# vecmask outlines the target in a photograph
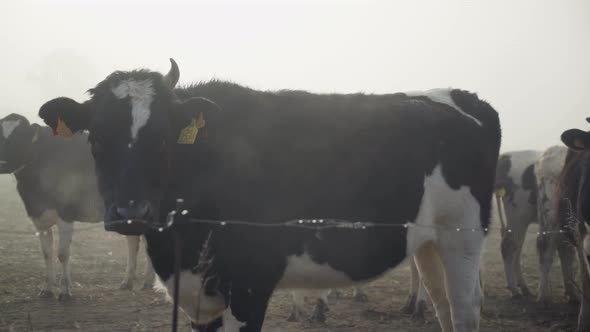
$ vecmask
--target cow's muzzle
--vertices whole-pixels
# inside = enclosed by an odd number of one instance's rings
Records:
[[[130,201],[125,204],[117,204],[112,206],[108,211],[104,222],[105,230],[119,233],[125,235],[140,235],[146,233],[151,227],[151,222],[154,216],[150,204],[146,201],[138,201],[140,202]]]

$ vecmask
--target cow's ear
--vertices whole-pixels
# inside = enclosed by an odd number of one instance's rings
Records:
[[[579,151],[581,150],[590,149],[590,134],[584,131],[577,129],[570,129],[562,132],[561,138],[562,142],[570,148],[570,149]]]
[[[70,137],[75,133],[80,131],[89,129],[90,122],[92,117],[92,111],[87,103],[81,104],[69,98],[61,97],[49,101],[42,105],[39,111],[39,116],[43,119],[45,123],[53,129],[54,135],[58,135],[64,137]]]
[[[175,109],[172,113],[173,131],[177,138],[177,144],[193,144],[199,139],[208,137],[210,131],[212,127],[214,128],[220,112],[220,107],[215,103],[209,99],[198,97],[194,97],[176,105]]]

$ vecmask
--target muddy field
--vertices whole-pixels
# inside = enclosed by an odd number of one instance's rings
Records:
[[[122,291],[117,289],[125,273],[126,245],[123,237],[103,232],[101,225],[77,224],[73,242],[71,264],[74,299],[69,303],[60,303],[55,299],[41,299],[37,297],[44,275],[44,264],[32,223],[26,217],[22,204],[15,192],[15,180],[10,176],[0,176],[0,331],[169,331],[172,307],[162,295],[151,290]],[[320,325],[304,322],[286,322],[291,306],[288,292],[278,292],[272,297],[263,331],[440,331],[430,307],[425,321],[417,322],[397,310],[404,304],[407,293],[409,269],[405,264],[394,272],[367,286],[368,303],[352,302],[350,290],[343,290],[343,297],[332,304],[326,324]],[[567,305],[564,300],[562,284],[558,266],[553,266],[552,279],[553,305],[546,309],[534,302],[534,298],[512,300],[505,287],[497,233],[492,233],[487,243],[485,258],[486,301],[480,331],[573,331],[576,318],[576,308]],[[534,246],[534,234],[529,234],[523,254],[524,272],[530,288],[534,290],[538,282],[537,261]],[[190,331],[188,321],[181,315],[181,331]],[[139,271],[143,271],[146,255],[141,255]],[[306,308],[311,315],[312,303],[310,299]],[[135,287],[141,286],[142,277],[141,273]],[[56,261],[58,277],[60,269]],[[530,231],[536,231],[536,225]]]

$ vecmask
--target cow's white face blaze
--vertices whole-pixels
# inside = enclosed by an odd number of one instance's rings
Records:
[[[130,128],[131,138],[132,140],[136,140],[140,129],[146,125],[150,117],[151,113],[150,107],[153,99],[154,94],[153,83],[151,79],[142,81],[126,80],[121,81],[117,86],[112,89],[114,95],[120,99],[130,98],[131,106],[131,113],[132,119]]]

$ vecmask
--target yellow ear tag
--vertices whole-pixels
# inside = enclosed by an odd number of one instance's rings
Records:
[[[496,194],[499,198],[503,198],[505,196],[506,192],[505,188],[501,188],[497,190],[496,189]]]
[[[38,126],[33,137],[32,138],[31,142],[34,143],[38,141],[39,135],[39,129]]]
[[[68,128],[64,121],[60,118],[58,118],[58,123],[55,131],[58,136],[63,137],[71,137],[74,135],[73,134],[70,128]]]
[[[180,144],[194,144],[198,134],[199,129],[205,127],[206,123],[202,112],[201,112],[198,119],[193,118],[189,126],[186,127],[181,130],[179,136],[177,143]]]

